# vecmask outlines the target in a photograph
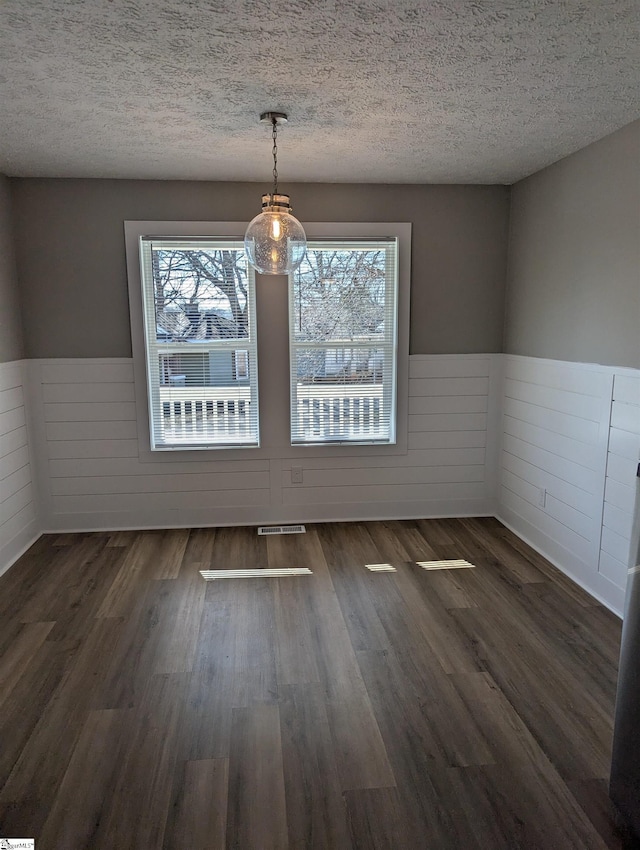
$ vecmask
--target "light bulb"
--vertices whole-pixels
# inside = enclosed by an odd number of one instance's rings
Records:
[[[274,214],[272,218],[271,227],[271,238],[277,241],[281,240],[282,236],[282,230],[280,218],[278,214]]]

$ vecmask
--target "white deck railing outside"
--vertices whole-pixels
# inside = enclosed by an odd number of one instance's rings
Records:
[[[374,436],[379,435],[382,419],[382,384],[328,384],[300,384],[295,387],[297,405],[292,427],[301,438],[319,440]],[[160,406],[164,437],[171,440],[209,434],[218,438],[242,436],[250,432],[250,415],[251,393],[248,385],[233,387],[160,387]]]

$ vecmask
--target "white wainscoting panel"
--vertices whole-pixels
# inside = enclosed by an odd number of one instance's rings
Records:
[[[0,575],[12,564],[39,535],[37,504],[34,486],[27,413],[25,401],[26,367],[23,360],[0,364]]]
[[[626,569],[623,565],[629,546],[630,465],[622,471],[623,456],[638,452],[628,425],[639,420],[614,395],[615,369],[603,366],[553,361],[504,354],[504,390],[500,462],[499,518],[591,593],[619,614],[623,610]],[[628,393],[632,382],[628,379],[618,386]]]
[[[487,429],[492,372],[497,362],[495,355],[411,356],[410,360],[408,450],[402,455],[350,452],[349,448],[322,457],[311,447],[292,456],[290,449],[235,452],[228,461],[223,453],[194,453],[187,459],[139,459],[133,363],[124,359],[34,361],[34,417],[40,422],[38,447],[47,472],[43,484],[44,527],[51,531],[361,519],[493,514],[495,499],[487,469]],[[291,467],[303,467],[303,483],[292,483]],[[261,400],[261,417],[269,417],[269,405]]]
[[[33,361],[0,365],[0,569],[16,558],[41,530],[54,531],[277,523],[494,514],[612,610],[622,613],[640,443],[640,371],[506,355],[415,355],[410,357],[407,449],[394,454],[365,449],[291,450],[285,434],[276,448],[157,457],[141,455],[132,360],[122,359]],[[262,399],[262,418],[269,417],[269,405]]]
[[[292,485],[290,468],[301,465],[299,460],[282,460],[283,504],[307,507],[333,505],[332,518],[358,517],[360,506],[366,506],[366,518],[485,514],[492,512],[494,494],[489,491],[487,468],[487,434],[490,380],[495,359],[488,355],[431,356],[416,355],[409,358],[408,450],[406,454],[386,457],[354,458],[347,456],[324,459],[310,458],[304,462],[304,485]]]
[[[615,371],[614,376],[606,475],[599,573],[621,588],[625,588],[629,566],[635,566],[631,562],[630,542],[634,510],[639,491],[639,480],[636,474],[640,457],[640,375],[625,370]]]

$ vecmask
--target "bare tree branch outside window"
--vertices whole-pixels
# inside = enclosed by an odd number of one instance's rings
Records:
[[[330,381],[335,382],[376,382],[382,379],[375,342],[384,338],[385,294],[385,253],[379,250],[309,250],[303,262],[296,272],[293,284],[295,342],[318,342],[318,349],[298,350],[297,365],[298,378],[304,382]],[[369,341],[375,344],[370,348],[364,349],[361,344]]]
[[[169,342],[202,341],[214,339],[240,339],[248,337],[247,294],[247,267],[244,252],[237,250],[157,250],[153,252],[153,274],[157,329],[158,336]]]

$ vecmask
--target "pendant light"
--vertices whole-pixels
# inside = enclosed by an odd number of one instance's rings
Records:
[[[287,121],[287,115],[279,112],[265,112],[259,118],[264,123],[270,123],[272,127],[273,179],[273,192],[262,196],[262,212],[251,221],[247,229],[244,240],[245,249],[249,262],[259,273],[273,275],[288,274],[300,265],[306,252],[306,235],[302,225],[292,214],[289,195],[279,193],[278,188],[277,155],[277,127]]]

